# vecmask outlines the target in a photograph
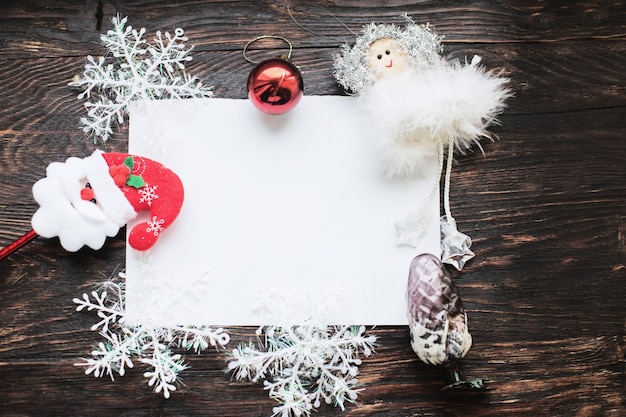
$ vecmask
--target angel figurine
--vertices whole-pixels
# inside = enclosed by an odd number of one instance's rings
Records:
[[[497,122],[496,116],[503,111],[506,99],[512,94],[505,86],[508,80],[497,73],[483,69],[479,64],[480,58],[476,56],[469,63],[445,59],[440,55],[443,49],[441,39],[430,25],[417,25],[406,14],[407,23],[404,28],[393,24],[368,24],[363,27],[363,34],[357,38],[353,46],[343,45],[334,57],[334,75],[341,87],[359,96],[359,104],[366,113],[373,129],[382,173],[387,178],[410,177],[418,174],[423,160],[437,151],[440,175],[443,170],[444,157],[447,153],[447,163],[444,196],[445,215],[442,219],[442,260],[460,269],[474,255],[470,249],[471,241],[468,236],[458,232],[449,204],[449,182],[454,151],[465,152],[475,144],[480,147],[479,139],[493,137],[486,128]],[[420,233],[415,223],[422,217],[415,213],[403,221],[395,223],[399,233]],[[439,187],[439,182],[433,185],[433,191]]]
[[[407,288],[407,309],[413,349],[421,360],[431,365],[444,365],[447,372],[446,390],[481,391],[485,389],[482,380],[463,381],[458,370],[458,361],[466,355],[473,342],[467,326],[467,316],[458,291],[444,263],[449,264],[460,270],[474,255],[470,248],[472,239],[458,231],[450,210],[449,195],[451,170],[455,150],[464,154],[475,144],[482,150],[479,139],[492,137],[487,128],[496,122],[512,92],[506,87],[508,79],[479,65],[481,59],[475,55],[469,63],[442,58],[442,38],[428,25],[416,25],[406,14],[407,23],[403,28],[393,24],[367,24],[353,46],[343,45],[334,57],[334,75],[343,88],[357,95],[374,133],[382,174],[389,179],[418,176],[422,162],[436,151],[439,164],[439,174],[430,197],[436,195],[445,159],[447,159],[444,188],[445,215],[441,219],[441,259],[433,254],[419,254],[411,263]],[[419,210],[396,224],[400,245],[419,239],[421,217]]]

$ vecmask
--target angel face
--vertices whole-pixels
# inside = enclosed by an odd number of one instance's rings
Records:
[[[408,68],[409,60],[407,55],[396,40],[391,38],[383,38],[372,43],[369,48],[368,57],[368,69],[372,72],[380,79],[392,77],[402,74]]]

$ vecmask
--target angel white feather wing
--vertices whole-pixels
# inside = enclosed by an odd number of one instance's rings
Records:
[[[387,177],[412,176],[422,160],[424,148],[436,144],[446,149],[451,141],[457,151],[466,152],[482,138],[492,137],[487,128],[497,122],[497,117],[504,109],[506,100],[512,93],[506,86],[508,79],[486,70],[476,63],[462,64],[457,61],[442,61],[421,72],[409,70],[400,76],[381,80],[362,93],[360,103],[368,114],[375,131],[381,157],[381,169]]]

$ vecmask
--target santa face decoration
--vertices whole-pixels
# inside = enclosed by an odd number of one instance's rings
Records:
[[[64,249],[73,252],[85,246],[98,250],[102,247],[107,237],[114,237],[121,227],[136,217],[139,212],[148,211],[148,219],[136,225],[129,234],[129,244],[132,248],[142,251],[152,247],[166,228],[176,219],[182,206],[184,192],[182,183],[176,174],[156,161],[143,157],[121,153],[105,153],[98,151],[83,159],[72,157],[63,162],[55,162],[49,165],[46,171],[47,176],[33,184],[33,195],[40,207],[31,219],[34,232],[49,239],[58,236]]]

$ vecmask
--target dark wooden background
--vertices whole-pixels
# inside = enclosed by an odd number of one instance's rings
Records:
[[[292,2],[294,23],[283,1],[86,1],[2,0],[0,12],[0,248],[30,229],[30,218],[36,209],[30,190],[50,162],[89,155],[96,147],[79,129],[79,120],[84,114],[83,104],[67,83],[83,69],[86,55],[103,54],[98,35],[111,27],[110,18],[117,13],[129,16],[129,24],[152,33],[183,27],[195,49],[189,71],[215,87],[216,97],[245,98],[245,80],[251,67],[241,56],[246,41],[263,34],[284,35],[294,43],[293,61],[302,68],[306,95],[343,94],[332,77],[330,56],[342,43],[354,41],[354,33],[366,22],[398,22],[405,11],[418,22],[431,22],[446,39],[445,54],[455,57],[482,55],[485,66],[505,68],[516,94],[494,131],[501,141],[485,144],[485,156],[478,152],[459,159],[453,172],[451,204],[460,229],[473,236],[476,257],[456,279],[469,312],[474,346],[462,364],[465,376],[487,378],[490,391],[482,397],[459,399],[443,396],[439,369],[421,364],[409,347],[409,331],[402,326],[372,329],[382,344],[360,367],[360,378],[366,389],[345,412],[323,405],[316,416],[484,416],[523,415],[554,416],[625,416],[626,244],[626,6],[623,2],[601,1],[356,1]],[[182,374],[185,384],[167,401],[146,386],[141,365],[114,381],[94,378],[73,365],[101,339],[88,328],[95,322],[92,314],[75,312],[72,301],[124,265],[124,240],[122,232],[100,251],[64,252],[56,240],[39,239],[0,263],[0,416],[70,415],[75,416],[129,415],[184,416],[270,416],[273,403],[260,385],[233,383],[225,372],[225,352],[185,355],[191,367]],[[108,150],[127,150],[127,126],[120,127],[109,142]],[[234,328],[232,343],[249,340],[253,328]],[[275,55],[276,49],[253,53]],[[103,17],[98,29],[99,2]]]

